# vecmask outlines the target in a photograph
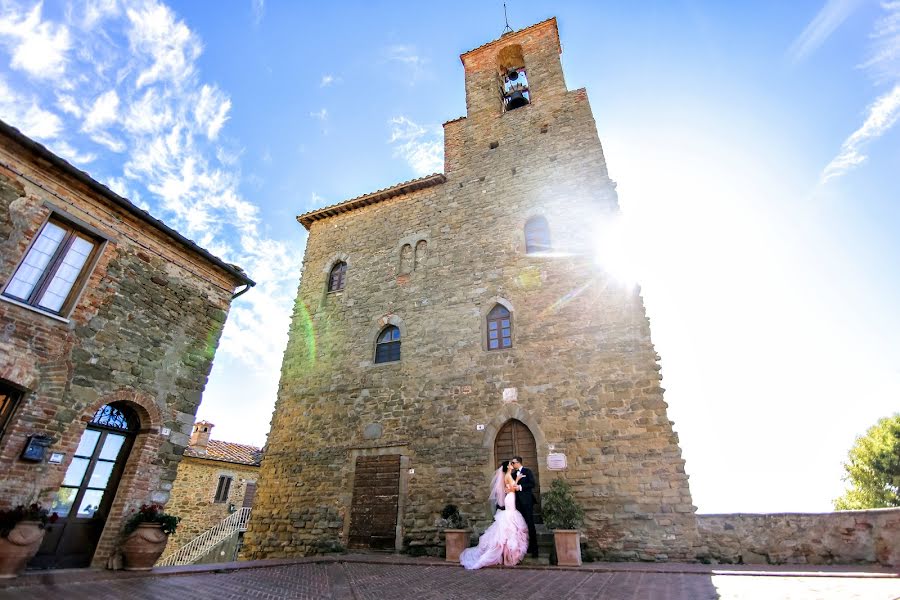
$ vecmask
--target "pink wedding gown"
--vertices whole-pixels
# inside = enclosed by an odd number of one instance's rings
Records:
[[[495,510],[494,521],[480,537],[477,547],[469,548],[463,551],[460,556],[460,563],[467,569],[477,569],[488,566],[498,564],[513,566],[519,563],[527,552],[528,546],[528,531],[527,526],[521,514],[515,507],[515,494],[511,492],[506,494],[505,501],[505,510]]]

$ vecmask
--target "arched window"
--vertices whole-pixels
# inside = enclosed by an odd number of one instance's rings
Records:
[[[413,269],[414,260],[413,255],[413,247],[409,244],[404,244],[401,249],[400,262],[400,274],[405,275],[410,274]]]
[[[419,240],[415,247],[415,269],[420,270],[423,268],[426,257],[427,247],[427,240]]]
[[[528,220],[525,225],[525,234],[526,254],[532,254],[551,251],[551,246],[549,226],[547,220],[542,216],[536,216]]]
[[[384,328],[377,338],[375,356],[375,363],[391,362],[400,360],[401,341],[400,329],[395,326],[391,325]]]
[[[487,341],[489,350],[498,350],[510,348],[512,346],[511,339],[511,316],[509,310],[497,303],[487,316]]]
[[[333,266],[330,272],[328,284],[328,292],[339,291],[344,289],[347,267],[346,262],[340,261]]]

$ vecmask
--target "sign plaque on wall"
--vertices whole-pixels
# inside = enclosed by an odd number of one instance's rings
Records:
[[[513,388],[504,388],[502,392],[502,396],[503,402],[507,403],[516,402],[517,400],[517,388],[511,387]]]
[[[547,457],[547,468],[550,470],[565,470],[567,467],[567,459],[565,454],[559,453],[550,453]]]

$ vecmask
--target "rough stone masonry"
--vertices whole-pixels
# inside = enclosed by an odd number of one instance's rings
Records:
[[[553,18],[493,41],[462,55],[468,116],[445,123],[445,171],[297,217],[310,231],[267,451],[261,467],[260,486],[243,553],[246,558],[299,556],[347,546],[369,520],[384,517],[379,510],[396,511],[390,546],[403,551],[440,553],[442,540],[434,521],[446,503],[456,504],[479,532],[491,522],[486,489],[497,463],[508,456],[495,456],[495,437],[512,418],[524,425],[534,437],[537,464],[531,464],[544,491],[557,476],[571,483],[586,513],[585,539],[595,556],[611,559],[694,559],[702,550],[684,464],[660,385],[660,368],[639,291],[613,277],[598,243],[607,239],[620,211],[585,89],[567,90],[562,71],[557,23]],[[398,456],[399,476],[393,488],[368,499],[353,495],[362,458]],[[498,76],[510,67],[525,67],[531,104],[504,112]],[[511,313],[511,348],[489,350],[486,316],[498,304]],[[401,356],[399,361],[375,363],[376,338],[390,325],[400,329]],[[544,217],[549,225],[550,251],[526,253],[525,225],[532,217]],[[339,263],[347,264],[342,289],[328,292],[330,275]],[[565,470],[548,470],[550,453],[567,457]]]
[[[0,384],[20,391],[21,399],[0,424],[0,508],[35,501],[52,504],[90,419],[103,405],[118,402],[135,411],[140,423],[117,489],[107,490],[105,498],[114,493],[96,549],[72,543],[95,567],[104,565],[113,554],[125,516],[144,502],[166,503],[193,424],[235,288],[254,284],[243,272],[209,254],[5,123],[0,122],[0,305]],[[71,309],[57,314],[13,299],[8,295],[10,281],[37,236],[51,219],[91,236],[97,245],[94,262],[88,261],[72,294]],[[60,457],[60,462],[22,460],[21,453],[30,436],[43,435],[52,440],[48,450]]]

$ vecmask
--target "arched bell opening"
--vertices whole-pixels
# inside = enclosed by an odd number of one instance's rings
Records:
[[[498,65],[501,96],[503,100],[504,111],[508,111],[528,105],[531,101],[530,92],[522,49],[521,45],[515,44],[502,48],[498,55]]]
[[[141,428],[140,416],[125,402],[113,402],[100,407],[87,425],[69,462],[63,481],[49,511],[57,513],[59,519],[47,533],[37,554],[28,565],[32,568],[82,568],[90,565],[110,512],[123,472],[136,437]]]

